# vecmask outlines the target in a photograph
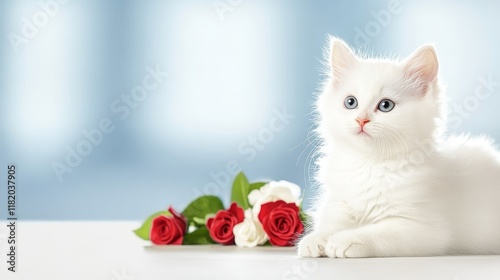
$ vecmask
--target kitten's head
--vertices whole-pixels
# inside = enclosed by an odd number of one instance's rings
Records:
[[[434,48],[430,46],[423,46],[416,51],[408,58],[403,61],[394,61],[378,59],[363,59],[356,56],[344,42],[333,37],[330,41],[329,66],[329,77],[324,86],[324,90],[318,99],[317,107],[320,114],[319,132],[326,142],[333,142],[337,145],[346,145],[362,151],[368,149],[386,149],[395,153],[399,153],[410,150],[416,142],[432,139],[436,130],[436,121],[440,116],[440,93],[437,76],[438,70],[438,61]]]

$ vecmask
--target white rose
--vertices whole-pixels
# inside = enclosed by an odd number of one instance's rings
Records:
[[[235,242],[237,246],[242,247],[253,247],[264,244],[268,239],[267,235],[264,230],[261,224],[253,215],[252,209],[247,209],[245,212],[245,217],[244,221],[238,224],[233,227],[233,233],[235,237]]]
[[[280,200],[282,200],[287,203],[295,203],[298,207],[301,202],[301,188],[297,185],[287,181],[281,180],[283,181],[272,181],[267,184],[263,186],[259,189],[251,191],[248,196],[249,203],[253,206],[254,214],[257,218],[260,211],[261,205],[270,202],[274,202]]]

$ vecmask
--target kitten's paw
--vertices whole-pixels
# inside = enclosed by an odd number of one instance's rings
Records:
[[[362,258],[370,256],[367,243],[360,238],[356,237],[356,234],[352,231],[343,231],[336,234],[329,238],[325,247],[325,253],[327,257],[334,258]]]
[[[328,239],[329,235],[320,234],[316,233],[312,233],[302,238],[298,245],[298,255],[302,257],[320,257],[325,256],[324,250]]]

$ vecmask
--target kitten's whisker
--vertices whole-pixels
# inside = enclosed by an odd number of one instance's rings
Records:
[[[378,160],[380,156],[381,157],[382,157],[385,151],[385,144],[382,139],[378,138],[375,138],[375,140],[373,148],[374,152],[373,157],[374,160]],[[379,131],[377,126],[374,126],[374,132],[376,133]]]
[[[379,154],[382,159],[384,154],[385,154],[386,148],[386,144],[383,138],[377,138],[377,139],[375,142],[375,147],[377,150],[377,157]],[[377,125],[376,122],[373,126],[375,132],[379,132],[385,135],[383,129],[380,129],[380,125]],[[379,144],[380,145],[382,149],[379,148]],[[374,159],[378,159],[378,156],[377,158]]]
[[[312,130],[315,126],[313,123],[308,130],[307,136],[305,140],[293,147],[288,150],[292,150],[297,148],[303,144],[307,142],[309,142],[310,145],[312,141],[313,142],[319,141],[321,140],[317,137],[315,137],[311,142],[310,138],[314,137]]]
[[[316,171],[318,167],[316,163],[318,159],[321,155],[321,151],[322,145],[317,145],[319,146],[316,146],[308,153],[304,167],[304,179],[307,186],[307,180],[309,180],[309,184],[312,181],[317,181],[313,178],[315,178]],[[314,174],[312,176],[311,174],[311,170],[312,170]]]
[[[401,144],[402,151],[403,152],[399,153],[402,157],[404,161],[409,153],[409,148],[405,139],[407,139],[407,138],[404,132],[395,130],[395,129],[388,127],[388,132],[392,131],[399,143],[400,144]]]
[[[306,139],[299,144],[288,150],[292,150],[307,142],[309,142],[308,143],[301,153],[300,153],[298,159],[297,157],[296,165],[298,165],[298,163],[300,160],[302,156],[309,146],[314,145],[315,147],[314,149],[320,146],[321,146],[321,139],[318,137],[313,138],[312,142],[311,139],[311,138],[315,136],[312,133],[312,129],[313,129],[315,125],[314,124],[310,126]]]
[[[405,134],[390,127],[383,127],[382,131],[384,135],[389,136],[387,137],[391,139],[392,140],[398,141],[397,142],[396,148],[401,148],[401,152],[397,151],[398,158],[396,159],[399,161],[401,155],[404,159],[409,152],[409,148],[404,137],[400,134]]]
[[[314,150],[318,149],[321,145],[321,141],[318,137],[317,139],[315,139],[311,142],[309,142],[299,155],[296,162],[296,165],[298,165],[298,163],[300,160],[302,156],[311,145],[315,146],[314,147],[313,150]]]
[[[395,160],[399,160],[399,154],[397,151],[398,147],[400,143],[398,139],[394,139],[394,135],[389,131],[382,129],[381,131],[384,136],[390,141],[394,144],[395,150],[395,152],[389,152],[388,155],[389,156],[388,160],[392,160],[392,158],[396,153],[398,158]]]

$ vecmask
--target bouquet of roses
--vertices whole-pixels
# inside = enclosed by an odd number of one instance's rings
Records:
[[[147,218],[140,228],[134,231],[139,237],[158,245],[182,245],[211,244],[236,245],[240,247],[254,247],[259,245],[288,246],[293,246],[297,239],[303,232],[307,217],[301,210],[301,187],[286,181],[259,182],[249,183],[244,173],[239,173],[233,182],[231,196],[231,204],[227,210],[219,197],[209,195],[200,197],[191,202],[180,214],[171,207],[166,211],[156,213]]]

